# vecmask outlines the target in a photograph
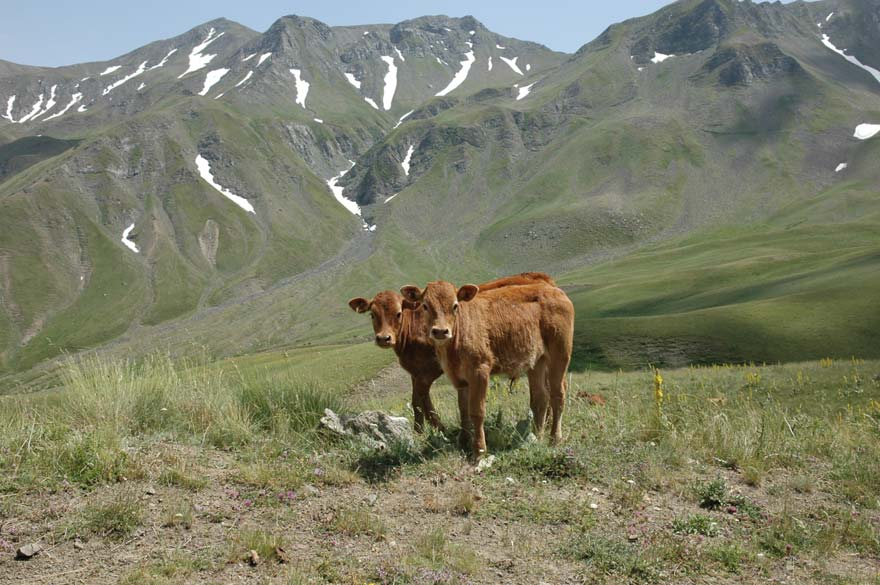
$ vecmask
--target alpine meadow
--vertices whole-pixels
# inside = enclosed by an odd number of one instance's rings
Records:
[[[221,17],[107,61],[44,68],[0,60],[0,583],[181,584],[764,583],[880,584],[880,12],[880,0],[793,1],[679,0],[655,12],[612,25],[571,54],[495,33],[474,17],[425,16],[392,24],[331,26],[309,16],[281,16],[263,33]]]

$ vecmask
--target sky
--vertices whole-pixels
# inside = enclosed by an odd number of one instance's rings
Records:
[[[115,0],[60,0],[22,1],[2,0],[4,6],[0,20],[0,59],[28,65],[57,66],[93,61],[106,61],[153,41],[178,35],[200,24],[218,17],[225,17],[263,33],[279,17],[290,14],[314,17],[332,26],[398,22],[425,14],[473,15],[492,31],[502,35],[541,43],[555,50],[573,52],[597,36],[610,24],[653,12],[672,0],[595,0],[585,1],[539,0],[400,1],[373,0],[368,2],[332,0],[267,1],[257,0],[154,0],[130,2]]]

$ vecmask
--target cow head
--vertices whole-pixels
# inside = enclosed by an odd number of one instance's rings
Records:
[[[371,313],[372,324],[375,335],[375,342],[379,347],[386,348],[394,347],[401,324],[403,308],[413,307],[402,296],[392,291],[384,291],[379,293],[371,300],[358,297],[350,300],[348,304],[355,311],[359,313]]]
[[[473,299],[480,290],[476,285],[464,285],[457,290],[451,283],[443,281],[437,281],[428,284],[423,291],[417,287],[410,285],[401,288],[401,293],[406,300],[418,306],[418,310],[424,311],[428,333],[435,344],[443,344],[453,337],[459,311],[460,303],[467,302]]]

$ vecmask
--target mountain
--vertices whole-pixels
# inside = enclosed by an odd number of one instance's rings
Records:
[[[880,199],[875,124],[880,124],[880,2],[859,0],[756,4],[731,0],[681,0],[650,15],[614,25],[570,56],[493,33],[472,17],[429,16],[391,25],[331,27],[311,18],[284,16],[261,34],[221,18],[106,62],[51,69],[0,62],[0,245],[0,371],[24,371],[60,354],[94,347],[134,355],[162,348],[220,356],[294,345],[366,339],[367,325],[347,313],[346,298],[443,276],[458,282],[527,269],[551,270],[565,285],[577,306],[577,366],[792,360],[835,355],[877,355],[880,315],[871,301],[880,293]]]

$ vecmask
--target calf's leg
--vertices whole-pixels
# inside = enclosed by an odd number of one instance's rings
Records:
[[[561,427],[566,391],[565,376],[568,365],[568,359],[563,360],[559,359],[551,363],[549,369],[550,399],[552,414],[551,441],[557,443],[562,440],[562,434]]]
[[[547,417],[548,409],[550,398],[548,384],[548,373],[546,365],[546,360],[543,358],[536,363],[533,369],[528,372],[529,387],[530,395],[530,406],[533,416],[533,422],[535,435],[539,438],[541,438]]]
[[[424,429],[424,422],[427,417],[429,424],[435,428],[442,430],[443,426],[438,415],[435,410],[430,395],[430,389],[434,380],[429,378],[412,376],[412,402],[414,413],[415,429],[417,433],[422,433]]]
[[[486,446],[484,426],[486,411],[486,398],[491,368],[481,366],[475,370],[468,382],[469,390],[468,406],[473,436],[473,445],[472,458],[476,463],[486,453]]]
[[[469,409],[469,387],[465,384],[456,387],[457,393],[460,418],[460,429],[458,439],[458,444],[461,449],[465,449],[471,444],[471,434],[469,431],[470,422]]]

